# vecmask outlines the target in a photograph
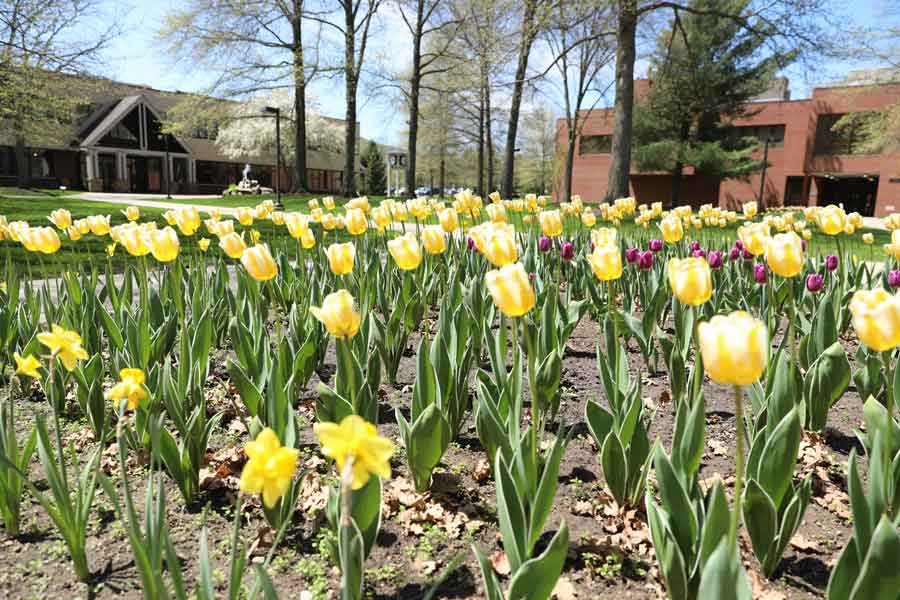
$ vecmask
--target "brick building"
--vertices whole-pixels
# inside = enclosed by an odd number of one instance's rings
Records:
[[[832,125],[844,114],[875,110],[900,101],[900,80],[895,72],[854,72],[843,84],[814,88],[810,98],[791,101],[786,79],[782,79],[769,91],[753,100],[750,115],[733,123],[741,135],[757,137],[763,143],[768,137],[768,161],[761,199],[762,171],[742,180],[713,180],[694,173],[692,168],[685,169],[681,189],[683,202],[697,205],[717,201],[720,206],[732,208],[750,200],[760,200],[763,206],[843,203],[848,211],[855,210],[866,216],[880,216],[900,210],[900,153],[861,154],[851,132],[839,134],[831,130]],[[590,201],[599,201],[606,195],[613,123],[612,108],[591,111],[585,122],[575,152],[572,192]],[[672,176],[667,173],[633,171],[631,175],[631,193],[642,203],[657,201],[669,204]],[[562,118],[557,125],[557,144],[564,155],[567,133],[566,122]],[[639,100],[652,85],[646,80],[635,81],[635,94]]]

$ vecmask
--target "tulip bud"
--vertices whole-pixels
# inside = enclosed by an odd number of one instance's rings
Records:
[[[569,261],[574,257],[574,245],[570,242],[564,242],[561,246],[561,255],[563,259]]]
[[[543,211],[538,215],[540,224],[544,235],[551,237],[555,237],[561,234],[563,230],[563,227],[561,213],[557,210],[551,210],[547,211]]]
[[[250,276],[257,281],[267,281],[275,277],[278,272],[278,268],[266,244],[258,244],[243,252],[240,260]]]
[[[723,257],[723,253],[720,251],[711,251],[708,257],[708,261],[710,268],[715,269],[721,268],[724,264]]]
[[[687,305],[698,306],[708,301],[712,294],[712,282],[710,269],[706,259],[696,257],[683,259],[671,258],[668,264],[668,277],[670,286],[675,297],[683,304]]]
[[[689,247],[691,251],[692,252],[696,252],[696,251],[701,249],[701,244],[697,241],[695,240],[690,242]]]
[[[734,247],[738,249],[740,251],[744,250],[744,246],[743,242],[739,239],[736,239],[734,243]]]
[[[754,264],[754,280],[759,284],[765,284],[767,280],[767,270],[765,264],[761,263]]]
[[[353,269],[355,257],[355,245],[351,242],[340,244],[331,244],[326,250],[326,255],[329,261],[329,267],[334,275],[342,276],[350,273]]]
[[[394,259],[398,267],[403,270],[412,270],[417,268],[422,260],[422,249],[417,239],[411,232],[387,242],[389,252]]]
[[[692,256],[695,258],[706,258],[706,251],[700,248],[696,248],[698,249],[692,251]]]
[[[741,256],[741,250],[736,247],[732,247],[730,251],[729,252],[729,258],[731,261],[735,261],[739,259]]]
[[[469,250],[473,250],[473,251],[477,250],[477,247],[475,241],[471,236],[467,236],[467,246]]]
[[[617,279],[622,275],[622,267],[621,254],[617,245],[609,245],[607,246],[598,246],[587,258],[596,277],[601,281],[609,281]]]
[[[751,260],[753,259],[753,255],[750,251],[745,248],[744,248],[741,253],[743,259],[746,260]]]
[[[838,256],[834,255],[827,255],[825,262],[826,269],[829,271],[833,271],[837,269],[839,262]]]
[[[485,277],[486,285],[497,307],[506,315],[512,317],[519,317],[529,312],[533,307],[536,301],[535,294],[522,263],[513,263],[496,270],[489,271]]]
[[[629,248],[625,250],[625,255],[626,261],[630,264],[635,263],[639,258],[640,252],[637,248],[633,247],[629,247]]]
[[[697,330],[704,369],[711,380],[724,385],[749,385],[758,381],[765,368],[770,351],[766,326],[760,321],[743,311],[737,311],[729,315],[716,315],[708,322],[700,323]]]
[[[900,287],[900,270],[893,270],[888,273],[887,279],[889,286],[893,288]]]
[[[818,293],[823,289],[824,285],[824,277],[817,273],[810,273],[806,279],[806,287],[809,292],[814,293]]]
[[[641,252],[638,261],[639,268],[644,271],[648,271],[652,268],[654,255],[653,252],[648,250],[648,251]]]
[[[801,246],[804,252],[806,251],[807,247],[807,243],[806,239],[801,239]]]
[[[337,339],[351,338],[357,334],[361,321],[361,315],[354,310],[354,300],[352,296],[347,290],[341,289],[325,297],[321,307],[310,307],[310,313],[323,324],[328,332]]]
[[[663,241],[658,239],[650,239],[648,246],[650,251],[656,253],[661,251],[663,247]]]
[[[547,252],[550,250],[552,242],[550,238],[542,234],[538,241],[538,247],[541,252]]]

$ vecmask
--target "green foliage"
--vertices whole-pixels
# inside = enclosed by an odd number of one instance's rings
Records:
[[[387,185],[385,166],[385,160],[374,141],[370,141],[363,157],[362,161],[366,169],[364,183],[365,193],[371,195],[379,195],[385,193]]]

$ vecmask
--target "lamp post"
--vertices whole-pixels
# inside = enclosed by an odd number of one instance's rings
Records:
[[[276,195],[275,206],[279,211],[284,209],[281,198],[280,179],[281,157],[280,117],[280,109],[276,107],[270,107],[268,106],[263,109],[263,113],[274,115],[276,123],[276,154],[275,177],[275,189]]]
[[[163,171],[165,179],[165,190],[167,199],[171,199],[170,188],[171,175],[170,171],[171,163],[170,158],[169,135],[161,133],[157,134],[157,140],[164,141],[165,147],[165,163]]]

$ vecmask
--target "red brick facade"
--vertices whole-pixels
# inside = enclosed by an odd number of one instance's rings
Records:
[[[843,203],[848,211],[855,210],[865,215],[881,216],[900,210],[900,153],[868,154],[851,153],[852,137],[843,138],[830,132],[830,124],[842,114],[874,110],[900,101],[900,84],[815,88],[810,99],[753,102],[752,115],[734,122],[735,127],[757,127],[747,130],[747,135],[767,135],[773,140],[769,147],[762,206]],[[612,109],[593,110],[585,122],[575,153],[572,193],[581,195],[585,201],[601,201],[605,196],[611,159],[605,138],[589,140],[584,149],[580,146],[588,136],[607,136],[612,134]],[[681,193],[682,202],[696,205],[715,202],[724,207],[736,207],[749,200],[759,200],[762,173],[754,174],[745,180],[710,180],[694,174],[692,169],[687,169],[682,180]],[[661,201],[668,205],[672,177],[666,173],[643,173],[632,170],[631,191],[640,204]],[[557,129],[557,146],[564,157],[567,131],[565,119],[560,119]],[[640,81],[635,89],[646,90],[646,81]]]

